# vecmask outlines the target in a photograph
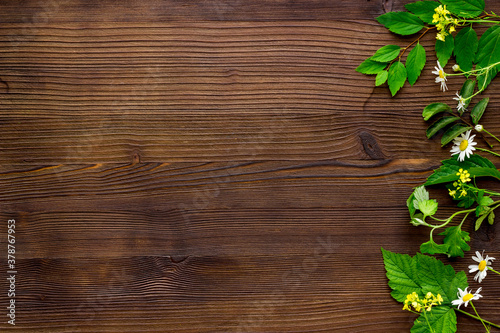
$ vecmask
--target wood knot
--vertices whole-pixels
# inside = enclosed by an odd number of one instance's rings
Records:
[[[1,79],[0,80],[0,93],[8,93],[9,89],[9,86],[7,82],[6,82]]]
[[[386,159],[386,157],[382,151],[377,141],[374,136],[370,133],[366,131],[361,131],[359,134],[360,139],[364,150],[367,155],[372,159],[378,160],[382,159]]]
[[[132,157],[132,163],[135,164],[140,163],[141,161],[139,153],[137,153],[137,152],[133,154]]]
[[[382,0],[382,3],[383,9],[385,13],[390,12],[392,11],[393,5],[393,0]]]

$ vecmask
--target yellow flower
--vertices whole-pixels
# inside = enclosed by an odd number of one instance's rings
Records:
[[[407,295],[404,303],[403,310],[412,311],[411,308],[418,312],[422,312],[425,308],[426,311],[431,311],[432,306],[439,305],[444,301],[439,293],[436,297],[432,292],[428,292],[422,300],[416,292]]]
[[[468,171],[461,168],[458,170],[460,171],[455,174],[460,177],[460,181],[463,183],[465,183],[471,181],[470,177],[470,173]]]

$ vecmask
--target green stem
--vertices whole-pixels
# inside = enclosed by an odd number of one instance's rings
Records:
[[[500,142],[500,139],[498,138],[494,135],[488,131],[484,129],[484,128],[483,126],[483,131],[495,139],[499,142]]]
[[[500,272],[499,272],[495,270],[490,267],[488,267],[489,270],[495,273],[500,275]]]
[[[456,73],[446,73],[446,76],[458,76],[470,74],[474,74],[478,72],[482,73],[483,72],[488,70],[491,68],[496,66],[500,64],[500,62],[497,62],[497,63],[489,65],[489,66],[483,68],[471,70],[466,72]]]
[[[472,301],[470,301],[470,304],[474,311],[476,315],[479,319],[485,328],[487,333],[488,332],[490,331],[486,325],[486,323],[484,321],[479,315]]]
[[[494,152],[487,149],[482,148],[478,147],[475,148],[475,149],[489,153],[495,156],[500,157],[500,154]]]
[[[456,308],[454,308],[454,310],[469,316],[473,318],[478,320],[482,320],[480,317],[477,317],[463,310]],[[495,324],[486,320],[483,320],[484,322],[494,327],[499,328],[500,328],[500,325]]]
[[[423,311],[424,316],[428,326],[431,333],[434,333],[434,331],[431,326],[429,322],[427,316],[425,308]]]
[[[443,224],[437,226],[433,226],[433,230],[436,229],[441,228],[445,226],[450,222],[451,222],[454,217],[460,214],[467,214],[475,211],[475,209],[471,209],[467,210],[464,210],[456,212],[453,214],[447,219],[445,221]]]
[[[461,228],[466,219],[470,213],[466,213],[468,214],[465,214],[464,219],[463,217],[461,224],[460,222],[459,228]]]

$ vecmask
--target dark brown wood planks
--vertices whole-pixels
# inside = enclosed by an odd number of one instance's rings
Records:
[[[387,43],[403,45],[410,39],[392,36],[373,19],[387,10],[402,10],[404,1],[122,1],[70,1],[3,1],[0,5],[0,209],[2,222],[15,217],[18,228],[18,330],[24,332],[166,332],[310,332],[315,331],[364,332],[409,331],[414,318],[390,298],[379,248],[414,254],[427,232],[406,223],[405,198],[449,154],[439,147],[439,140],[425,140],[421,109],[429,103],[452,98],[461,81],[449,80],[450,92],[440,92],[430,72],[436,59],[430,55],[420,81],[412,88],[407,86],[392,100],[386,87],[374,88],[371,79],[355,72],[357,64]],[[499,257],[498,228],[486,226],[473,235],[472,247]],[[499,286],[488,279],[482,285],[489,295],[477,306],[487,319],[498,321]],[[498,133],[499,88],[494,85],[486,93],[491,99],[486,121],[490,130]],[[462,332],[477,332],[478,324],[461,318]],[[434,191],[446,210],[452,211],[445,193]],[[421,44],[432,50],[433,37],[428,35]],[[467,269],[467,259],[456,261],[457,269]],[[489,9],[499,12],[498,4],[490,2]]]

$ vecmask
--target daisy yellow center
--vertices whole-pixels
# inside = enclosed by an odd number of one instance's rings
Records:
[[[467,302],[471,300],[474,296],[473,294],[469,293],[465,295],[464,295],[462,299],[465,302]]]
[[[445,78],[445,74],[443,70],[439,70],[439,76],[441,79]]]
[[[479,263],[478,268],[481,272],[484,271],[487,265],[486,261],[484,260],[483,260]]]
[[[466,140],[462,140],[459,146],[459,148],[462,152],[463,151],[468,147],[468,141]]]

